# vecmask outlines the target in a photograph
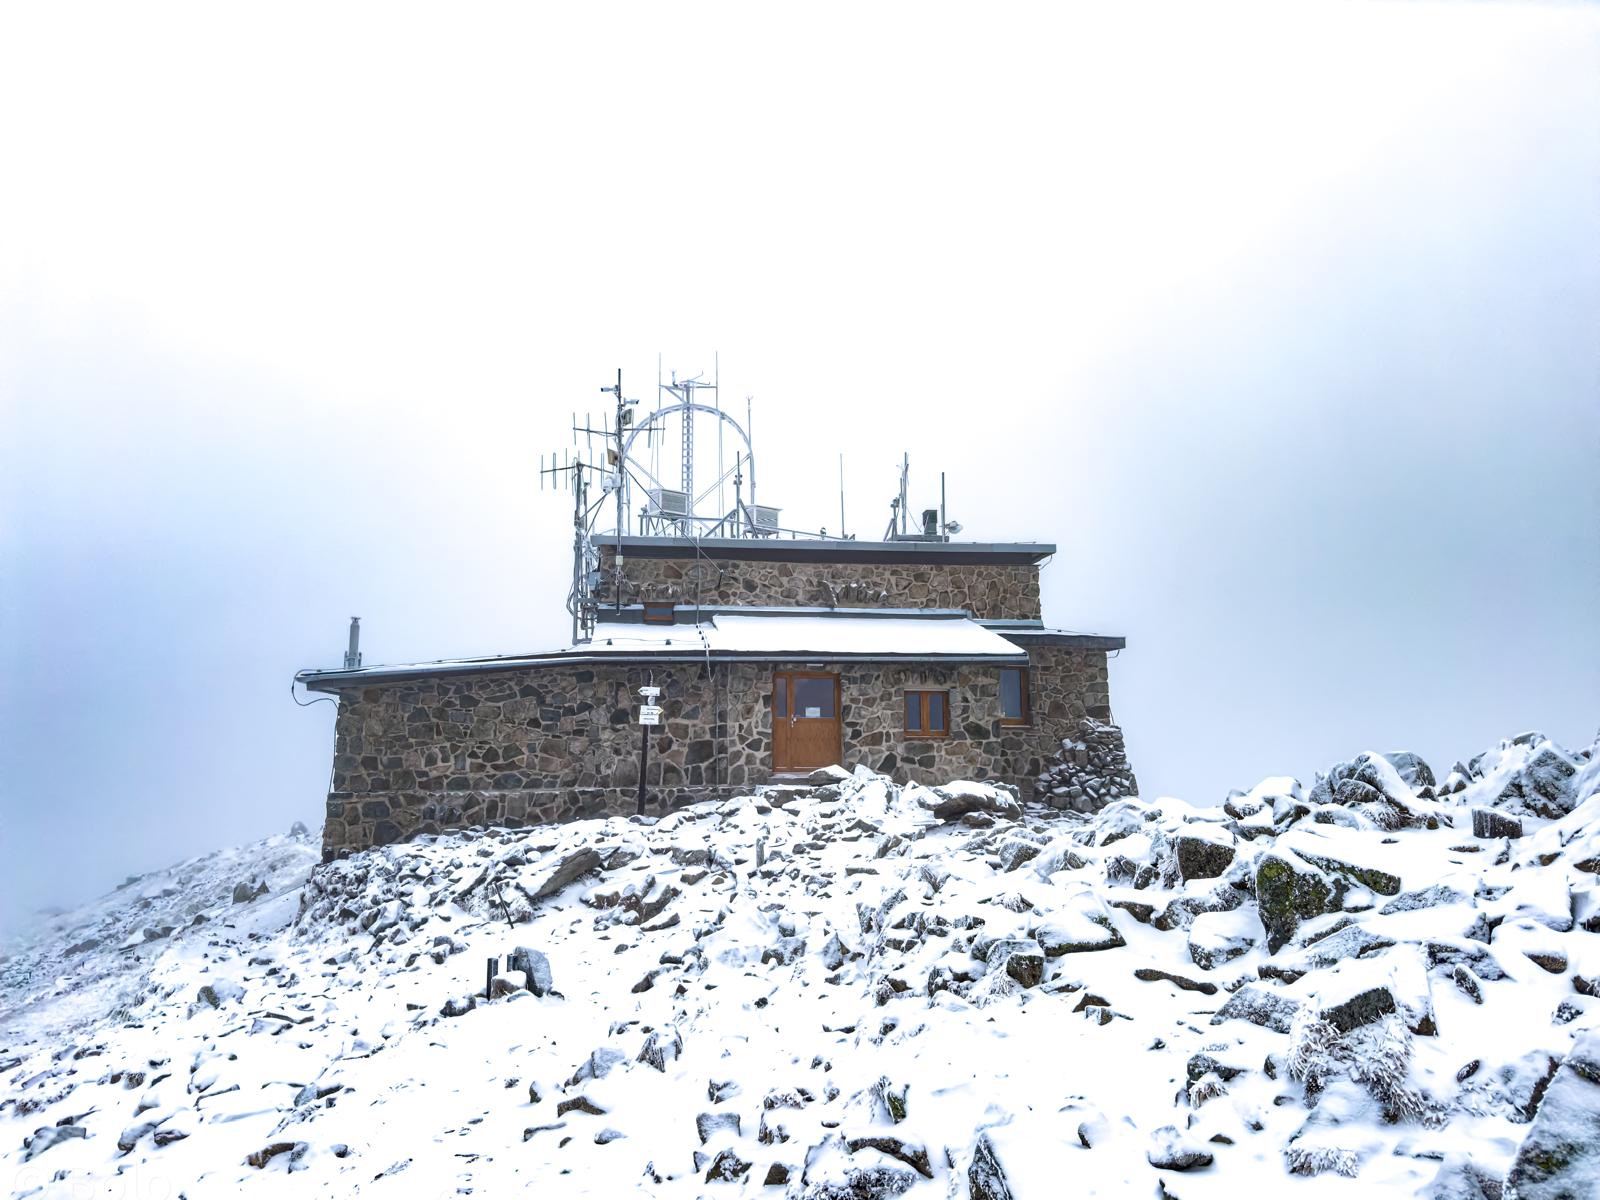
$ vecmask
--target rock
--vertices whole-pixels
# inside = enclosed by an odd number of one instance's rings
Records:
[[[1091,891],[1083,890],[1073,897],[1035,930],[1035,936],[1046,955],[1053,958],[1067,954],[1105,950],[1123,946],[1127,943],[1114,924],[1106,907]]]
[[[503,974],[497,974],[489,980],[488,999],[497,999],[520,993],[525,989],[522,979]]]
[[[1038,986],[1042,980],[1044,968],[1044,955],[1036,949],[1030,951],[1014,950],[1006,954],[1004,968],[1008,976],[1025,988],[1032,988]]]
[[[1168,972],[1152,968],[1139,968],[1134,971],[1135,977],[1141,981],[1150,982],[1166,981],[1173,984],[1182,990],[1202,993],[1206,995],[1215,995],[1218,990],[1217,985],[1213,983],[1193,980]]]
[[[717,1154],[704,1176],[705,1182],[738,1182],[751,1170],[752,1164],[741,1158],[733,1149],[725,1149]]]
[[[1014,819],[1022,815],[1021,805],[1015,795],[997,785],[971,781],[956,781],[940,787],[910,787],[905,795],[941,821],[950,821],[975,812]]]
[[[1197,1082],[1207,1074],[1214,1073],[1225,1083],[1244,1073],[1244,1068],[1224,1065],[1209,1054],[1197,1053],[1188,1060],[1186,1071],[1188,1081],[1191,1085]]]
[[[293,822],[289,831],[289,836],[296,838],[305,838],[309,837],[309,830],[305,823],[299,820]]]
[[[1483,1004],[1483,998],[1481,985],[1476,975],[1465,964],[1457,963],[1452,967],[1451,978],[1457,988],[1479,1005]]]
[[[248,903],[253,900],[255,893],[249,882],[241,881],[235,885],[232,894],[232,903],[237,904]]]
[[[264,1169],[274,1158],[285,1154],[289,1155],[289,1168],[294,1170],[303,1156],[309,1151],[309,1145],[305,1142],[290,1142],[285,1141],[270,1144],[248,1155],[244,1161],[248,1165],[258,1169]]]
[[[607,1110],[597,1104],[582,1094],[558,1102],[556,1111],[558,1117],[574,1111],[593,1115],[605,1115]]]
[[[1567,815],[1573,808],[1576,798],[1572,782],[1578,766],[1552,743],[1546,741],[1538,747],[1520,772],[1525,796],[1524,805],[1537,816],[1554,819]]]
[[[1448,1154],[1434,1178],[1417,1196],[1423,1200],[1502,1200],[1502,1183],[1499,1174],[1481,1167],[1462,1154]]]
[[[1303,860],[1329,874],[1343,879],[1354,885],[1367,888],[1380,895],[1395,896],[1401,891],[1402,883],[1398,877],[1380,869],[1361,865],[1334,856],[1311,851],[1301,846],[1296,851]]]
[[[230,979],[219,978],[197,989],[197,1002],[218,1009],[224,1004],[234,1001],[242,1000],[245,995],[244,988]]]
[[[579,1066],[567,1082],[566,1086],[571,1087],[582,1082],[604,1078],[616,1067],[629,1061],[627,1055],[610,1047],[601,1047],[594,1050]]]
[[[523,946],[517,946],[509,957],[507,965],[508,971],[515,972],[520,971],[526,976],[528,990],[538,997],[542,997],[553,992],[553,978],[548,958],[540,951]]]
[[[598,851],[590,847],[584,847],[567,854],[537,877],[530,886],[519,883],[518,887],[529,902],[534,904],[560,891],[586,874],[601,869],[602,859]]]
[[[1552,974],[1560,974],[1567,970],[1568,964],[1567,956],[1562,952],[1543,950],[1524,950],[1524,955],[1533,962],[1544,970]]]
[[[732,1136],[737,1138],[741,1131],[741,1119],[738,1113],[726,1112],[707,1112],[698,1114],[696,1118],[696,1128],[701,1145],[706,1145],[718,1131],[731,1131]]]
[[[1042,846],[1022,838],[1011,838],[1002,842],[997,852],[1002,871],[1009,872],[1040,856]]]
[[[1232,845],[1210,838],[1187,834],[1177,837],[1175,850],[1180,875],[1185,881],[1197,879],[1217,878],[1222,876],[1234,859],[1236,851]]]
[[[1211,1019],[1211,1024],[1217,1025],[1231,1019],[1239,1019],[1284,1034],[1289,1033],[1294,1016],[1301,1006],[1298,1002],[1275,991],[1253,985],[1246,985],[1233,994]]]
[[[680,1057],[683,1051],[683,1040],[676,1027],[669,1026],[652,1031],[647,1037],[636,1060],[664,1073],[667,1061],[674,1061]]]
[[[1270,952],[1275,953],[1291,939],[1301,922],[1313,917],[1338,910],[1345,891],[1342,881],[1335,880],[1298,857],[1284,851],[1263,854],[1256,867],[1256,889],[1258,909]]]
[[[975,1145],[967,1176],[970,1200],[1016,1200],[993,1144],[987,1134],[980,1134]]]
[[[87,1129],[74,1123],[44,1127],[36,1130],[32,1135],[23,1139],[24,1152],[21,1160],[26,1163],[39,1156],[49,1149],[67,1140],[87,1137]]]
[[[438,1014],[442,1017],[451,1018],[465,1015],[473,1010],[475,1006],[474,1000],[470,997],[451,997],[441,1007]]]
[[[1414,791],[1423,787],[1433,787],[1436,783],[1435,776],[1428,764],[1419,756],[1412,752],[1388,752],[1380,755],[1395,771],[1404,783]]]
[[[1203,912],[1196,915],[1188,930],[1188,947],[1191,960],[1203,970],[1212,970],[1247,953],[1257,944],[1259,925],[1256,915],[1243,909],[1226,912]]]
[[[1600,1172],[1600,1033],[1592,1029],[1579,1037],[1538,1103],[1537,1112],[1507,1176],[1508,1190],[1520,1200],[1553,1200],[1590,1195]]]
[[[1524,835],[1521,819],[1506,816],[1494,810],[1477,808],[1472,810],[1473,836],[1481,839],[1520,838]]]
[[[1436,884],[1424,889],[1401,893],[1385,903],[1379,910],[1380,915],[1408,912],[1446,904],[1470,901],[1470,897],[1454,887],[1444,884]]]
[[[1347,1033],[1363,1025],[1369,1024],[1397,1011],[1397,1006],[1392,990],[1385,985],[1366,989],[1343,1001],[1322,1010],[1321,1019],[1332,1025],[1341,1033]]]
[[[908,1165],[926,1178],[933,1178],[932,1165],[925,1146],[907,1141],[896,1136],[882,1134],[848,1139],[848,1149],[854,1154],[865,1148],[875,1149]]]
[[[1210,1166],[1214,1160],[1211,1153],[1179,1132],[1176,1127],[1169,1125],[1156,1129],[1151,1135],[1147,1158],[1151,1165],[1159,1169],[1178,1171],[1187,1171]]]

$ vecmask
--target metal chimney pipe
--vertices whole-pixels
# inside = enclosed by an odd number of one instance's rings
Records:
[[[344,658],[344,668],[348,670],[358,669],[361,665],[361,656],[359,648],[360,632],[360,617],[352,617],[350,622],[348,648]]]

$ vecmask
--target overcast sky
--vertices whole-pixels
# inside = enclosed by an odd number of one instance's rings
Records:
[[[891,6],[125,6],[9,5],[0,20],[0,871],[0,916],[85,896],[174,859],[319,819],[331,760],[333,706],[290,703],[295,669],[338,664],[348,616],[362,615],[368,663],[549,648],[565,641],[571,516],[562,497],[538,493],[537,464],[621,365],[628,393],[651,401],[657,360],[688,375],[720,361],[724,401],[753,416],[763,495],[790,523],[837,528],[837,453],[845,453],[851,531],[881,534],[901,451],[912,454],[912,506],[936,503],[939,470],[967,536],[1057,542],[1043,581],[1047,621],[1129,639],[1111,670],[1112,701],[1145,793],[1210,803],[1269,774],[1313,772],[1365,748],[1414,748],[1439,768],[1529,726],[1586,745],[1600,712],[1600,8],[1525,4],[1115,5],[1086,8]]]

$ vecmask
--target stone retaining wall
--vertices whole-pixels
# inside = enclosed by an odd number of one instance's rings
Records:
[[[421,681],[342,691],[336,730],[335,766],[324,834],[325,857],[447,828],[486,824],[528,824],[634,812],[641,730],[634,720],[638,688],[648,682],[661,686],[665,720],[652,736],[648,784],[654,812],[693,800],[729,795],[771,779],[771,663],[723,663],[710,665],[560,667]],[[1033,648],[1031,725],[1000,726],[998,669],[990,665],[840,664],[842,764],[864,764],[904,782],[938,783],[960,778],[1000,780],[1029,794],[1046,758],[1086,715],[1108,714],[1105,652]],[[907,736],[903,726],[906,689],[948,690],[951,728],[947,737]]]
[[[980,619],[1040,619],[1041,610],[1038,568],[1031,564],[828,563],[624,557],[622,603],[649,601],[732,605],[964,608]],[[616,602],[613,548],[601,547],[602,585],[596,595],[603,602]]]

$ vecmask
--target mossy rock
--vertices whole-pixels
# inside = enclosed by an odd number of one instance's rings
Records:
[[[1375,868],[1365,867],[1328,856],[1316,855],[1299,851],[1300,856],[1309,863],[1329,873],[1346,879],[1379,894],[1392,896],[1399,894],[1402,884],[1397,876]]]
[[[1259,912],[1270,952],[1275,953],[1292,938],[1301,922],[1338,909],[1343,897],[1344,889],[1342,882],[1297,859],[1292,860],[1280,854],[1267,854],[1259,861],[1256,871],[1256,890]]]

